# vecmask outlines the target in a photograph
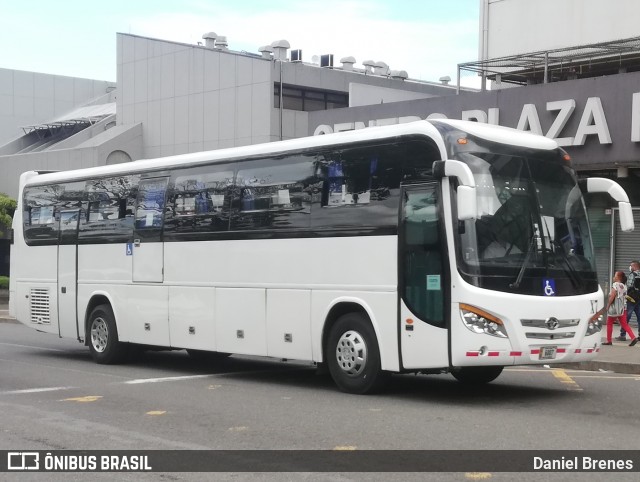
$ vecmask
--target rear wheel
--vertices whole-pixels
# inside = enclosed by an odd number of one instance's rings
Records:
[[[486,367],[483,366],[479,367],[462,367],[451,371],[451,374],[459,381],[468,385],[481,385],[486,384],[496,379],[501,373],[504,367],[500,366],[488,366]]]
[[[340,317],[332,328],[330,332],[325,353],[328,366],[331,375],[339,389],[345,392],[357,394],[369,393],[381,388],[388,379],[388,374],[382,371],[378,343],[373,329],[367,318],[358,313],[349,313]]]
[[[128,345],[119,341],[115,319],[111,307],[106,304],[96,306],[89,316],[88,330],[89,344],[91,355],[95,362],[99,364],[117,364],[126,360]]]

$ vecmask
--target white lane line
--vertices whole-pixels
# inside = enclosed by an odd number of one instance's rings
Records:
[[[24,348],[28,348],[42,350],[49,351],[62,352],[69,351],[67,350],[57,349],[41,347],[36,346],[26,345],[8,343],[4,343],[0,342],[0,345],[10,346]]]
[[[74,387],[49,387],[45,388],[41,388],[25,389],[9,391],[1,392],[3,394],[23,394],[34,393],[47,392],[65,390],[71,389]]]
[[[154,383],[172,381],[178,381],[191,379],[206,378],[214,375],[194,375],[190,376],[168,377],[155,378],[143,379],[136,379],[123,382],[126,384],[135,384]]]

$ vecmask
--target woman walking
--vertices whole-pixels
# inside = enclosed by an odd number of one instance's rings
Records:
[[[592,322],[605,312],[607,312],[607,341],[602,343],[602,345],[612,345],[612,338],[613,326],[615,319],[619,320],[621,328],[625,330],[632,340],[629,346],[633,346],[637,344],[640,339],[635,336],[628,324],[626,314],[626,296],[627,290],[626,283],[627,279],[626,274],[622,271],[616,271],[614,275],[612,286],[608,299],[608,302],[604,308],[591,317]]]

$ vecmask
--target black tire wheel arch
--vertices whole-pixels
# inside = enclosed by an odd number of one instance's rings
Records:
[[[107,304],[102,304],[95,307],[91,312],[88,319],[87,330],[87,337],[91,355],[95,362],[99,364],[116,364],[121,363],[126,360],[128,349],[128,344],[119,341],[116,323],[112,308]]]
[[[348,393],[359,394],[372,393],[382,388],[390,375],[381,368],[380,350],[375,332],[367,316],[360,313],[354,312],[340,316],[330,330],[325,351],[325,357],[331,376],[340,390]]]

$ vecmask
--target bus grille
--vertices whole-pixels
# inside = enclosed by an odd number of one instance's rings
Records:
[[[50,303],[49,290],[45,288],[31,288],[30,293],[30,317],[32,323],[45,324],[50,324],[51,321],[50,316]]]

